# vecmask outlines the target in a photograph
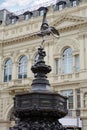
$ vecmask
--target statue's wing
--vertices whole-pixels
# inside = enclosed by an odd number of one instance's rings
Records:
[[[59,33],[58,30],[53,27],[50,27],[52,33],[58,35],[59,37]]]
[[[43,37],[44,36],[42,32],[40,31],[36,33],[38,36]]]
[[[51,33],[50,29],[49,28],[45,30],[42,30],[36,34],[41,37],[48,35],[52,34]]]

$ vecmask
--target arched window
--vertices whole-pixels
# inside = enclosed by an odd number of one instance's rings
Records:
[[[72,49],[71,48],[67,48],[63,51],[62,60],[62,71],[64,74],[71,73],[72,73],[73,65],[73,60],[72,53]]]
[[[13,60],[10,59],[6,60],[6,61],[4,65],[4,82],[7,82],[11,80],[12,78],[12,61]]]
[[[27,64],[28,60],[26,56],[22,56],[19,60],[18,73],[18,77],[19,79],[26,78],[27,78]]]

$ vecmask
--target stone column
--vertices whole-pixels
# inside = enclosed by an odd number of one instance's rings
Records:
[[[2,45],[2,43],[0,43],[0,75],[1,73],[0,78],[0,82],[3,82],[3,73],[4,71],[3,70],[4,68],[2,60],[3,56]]]
[[[0,82],[3,82],[4,72],[4,65],[2,63],[2,56],[0,56],[0,75],[1,73],[0,78]]]
[[[82,119],[82,130],[87,130],[87,117],[86,117]]]
[[[73,55],[73,72],[75,72],[75,55]]]
[[[76,92],[74,88],[73,91],[73,108],[76,109],[77,107],[76,94]]]
[[[33,63],[34,58],[33,60],[30,56],[28,60],[27,73],[27,77],[30,78],[34,75],[33,74],[31,70],[31,65],[32,67]]]
[[[84,99],[83,94],[83,90],[81,88],[80,92],[81,104],[81,109],[85,108],[84,107]]]
[[[18,62],[13,62],[12,71],[12,80],[16,80],[18,76]]]
[[[84,36],[81,35],[80,38],[80,67],[81,71],[84,71],[86,69],[86,65],[85,60],[86,60],[85,57],[85,48],[84,43],[85,45],[84,41],[85,43],[84,38]]]
[[[63,70],[62,60],[62,56],[60,54],[59,63],[59,74],[62,74],[63,73],[62,68]]]

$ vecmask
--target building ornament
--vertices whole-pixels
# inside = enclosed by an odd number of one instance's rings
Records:
[[[63,32],[68,31],[75,29],[78,29],[79,28],[87,25],[87,21],[86,18],[77,16],[76,18],[76,16],[68,15],[63,15],[59,17],[60,18],[56,20],[56,18],[53,23],[50,24],[53,26],[57,26],[57,30],[58,28],[59,32],[63,33],[61,32],[65,33]],[[28,41],[30,40],[31,42],[31,40],[39,38],[37,35],[38,32],[35,32],[35,33],[23,35],[23,36],[16,37],[4,40],[1,40],[0,42],[4,45],[2,46],[6,46],[8,43],[8,45],[21,42],[22,40],[22,42],[25,41],[29,40]],[[60,25],[62,21],[63,24],[64,21],[68,21],[66,20],[76,22],[74,24],[68,25],[62,27],[58,27],[59,23]]]
[[[78,52],[80,45],[77,40],[72,38],[73,39],[69,38],[65,39],[66,38],[62,39],[63,40],[59,39],[59,40],[56,44],[54,52],[54,58],[57,54],[57,57],[59,55],[60,56],[64,49],[64,48],[68,46],[72,48],[73,52]],[[66,42],[65,43],[65,41],[66,41]],[[76,44],[75,45],[75,43],[76,43]]]
[[[57,25],[61,24],[61,21],[63,23],[64,21],[68,21],[72,22],[70,21],[77,22],[87,22],[86,18],[84,17],[77,16],[71,15],[61,15],[63,16],[59,17],[59,19],[56,19],[53,23],[54,26],[59,26]]]

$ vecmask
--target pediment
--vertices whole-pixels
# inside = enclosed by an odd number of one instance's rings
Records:
[[[56,13],[56,15],[54,15],[54,18],[53,23],[49,24],[51,25],[55,26],[53,27],[63,28],[72,26],[77,25],[81,24],[80,25],[83,23],[86,23],[87,21],[87,12],[86,14],[87,10],[87,4],[83,5],[85,6],[80,6],[73,8],[69,8],[69,10],[67,9],[65,10],[64,8],[63,12],[62,10],[60,14],[60,12]]]
[[[69,15],[65,16],[61,16],[60,18],[54,20],[53,26],[55,26],[59,28],[63,28],[76,25],[80,23],[82,23],[86,21],[87,21],[85,18],[81,17],[77,16],[79,17],[76,16]]]
[[[77,23],[75,22],[70,21],[66,20],[63,20],[65,21],[61,21],[61,23],[57,24],[58,29],[59,28],[68,27],[72,25],[75,25]]]

